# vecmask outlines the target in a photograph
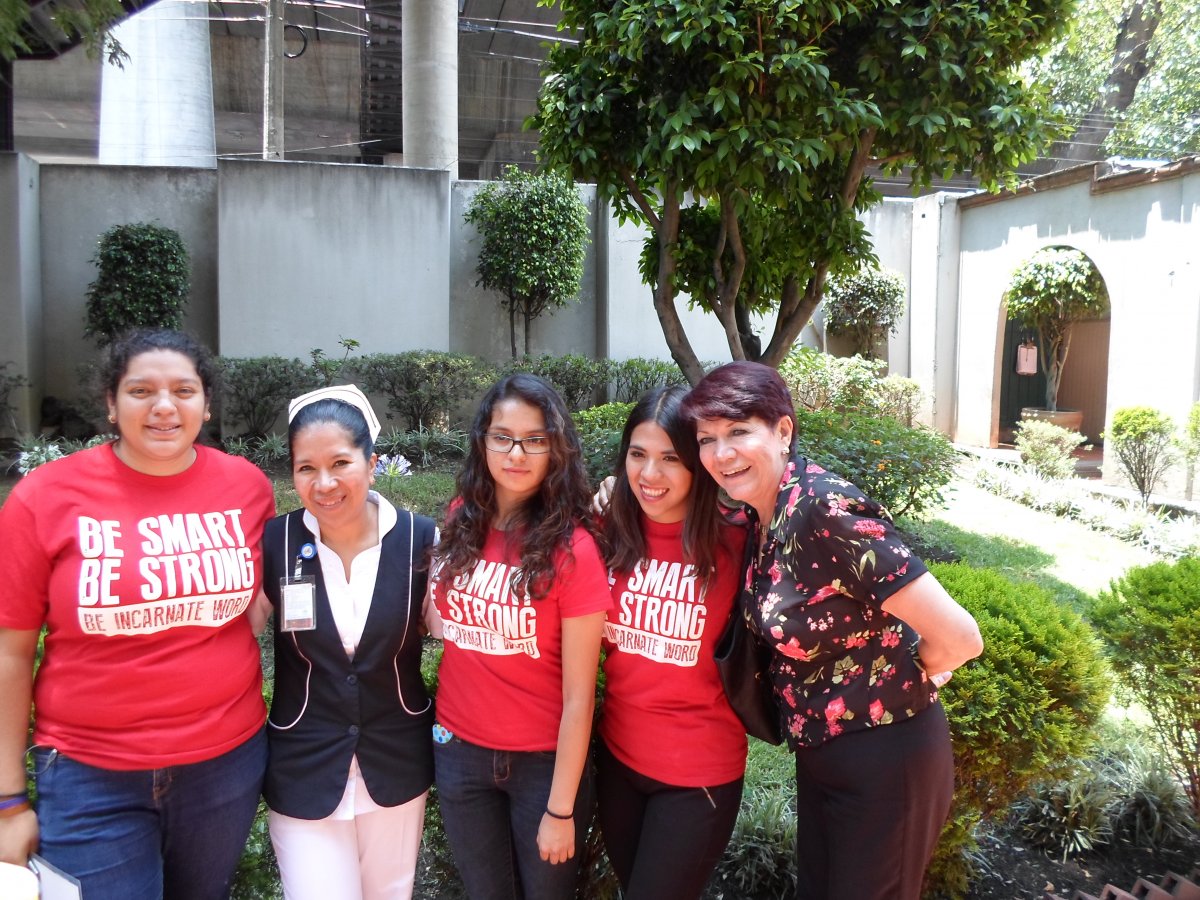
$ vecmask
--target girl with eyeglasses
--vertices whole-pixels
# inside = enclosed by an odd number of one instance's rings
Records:
[[[502,378],[485,396],[472,427],[470,447],[436,554],[433,594],[445,638],[434,729],[435,775],[443,823],[460,874],[472,900],[572,898],[593,797],[587,762],[601,634],[610,599],[607,571],[589,525],[590,494],[576,431],[561,397],[544,381],[525,373]]]

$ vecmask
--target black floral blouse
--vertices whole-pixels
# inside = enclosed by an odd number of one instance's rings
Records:
[[[751,628],[772,651],[771,673],[782,719],[782,730],[792,749],[817,746],[841,734],[910,718],[937,701],[937,691],[916,658],[917,633],[903,621],[881,610],[884,600],[927,571],[923,563],[898,539],[884,507],[864,496],[855,486],[801,457],[792,457],[787,466],[761,555],[752,539],[747,544],[747,573],[742,605]],[[757,527],[757,514],[752,509],[747,512],[752,526]]]

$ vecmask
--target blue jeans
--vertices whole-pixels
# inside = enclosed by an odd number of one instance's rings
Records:
[[[33,750],[38,797],[41,856],[81,881],[85,900],[218,900],[229,896],[231,883],[257,808],[268,753],[264,730],[242,745],[210,761],[151,770],[117,771],[87,765],[42,745]]]
[[[435,744],[435,776],[443,824],[459,873],[472,900],[569,900],[574,897],[578,869],[584,853],[592,805],[591,772],[586,768],[575,800],[575,856],[565,863],[551,864],[540,859],[536,837],[549,797],[555,761],[555,752],[511,752],[488,749],[453,738],[446,744]]]

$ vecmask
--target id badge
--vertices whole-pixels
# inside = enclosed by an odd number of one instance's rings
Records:
[[[314,630],[316,626],[315,617],[315,578],[311,576],[296,576],[280,578],[280,631],[287,632]]]

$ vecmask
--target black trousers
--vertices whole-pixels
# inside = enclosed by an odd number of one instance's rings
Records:
[[[821,746],[796,751],[798,900],[919,900],[924,872],[948,815],[954,787],[953,757],[947,720],[940,704],[936,704],[911,719],[838,736]]]
[[[640,774],[617,760],[602,741],[597,741],[596,764],[598,816],[608,856],[622,887],[624,900],[699,900],[706,885],[729,840],[738,813],[743,785],[742,779],[710,787],[683,787],[663,783]]]

